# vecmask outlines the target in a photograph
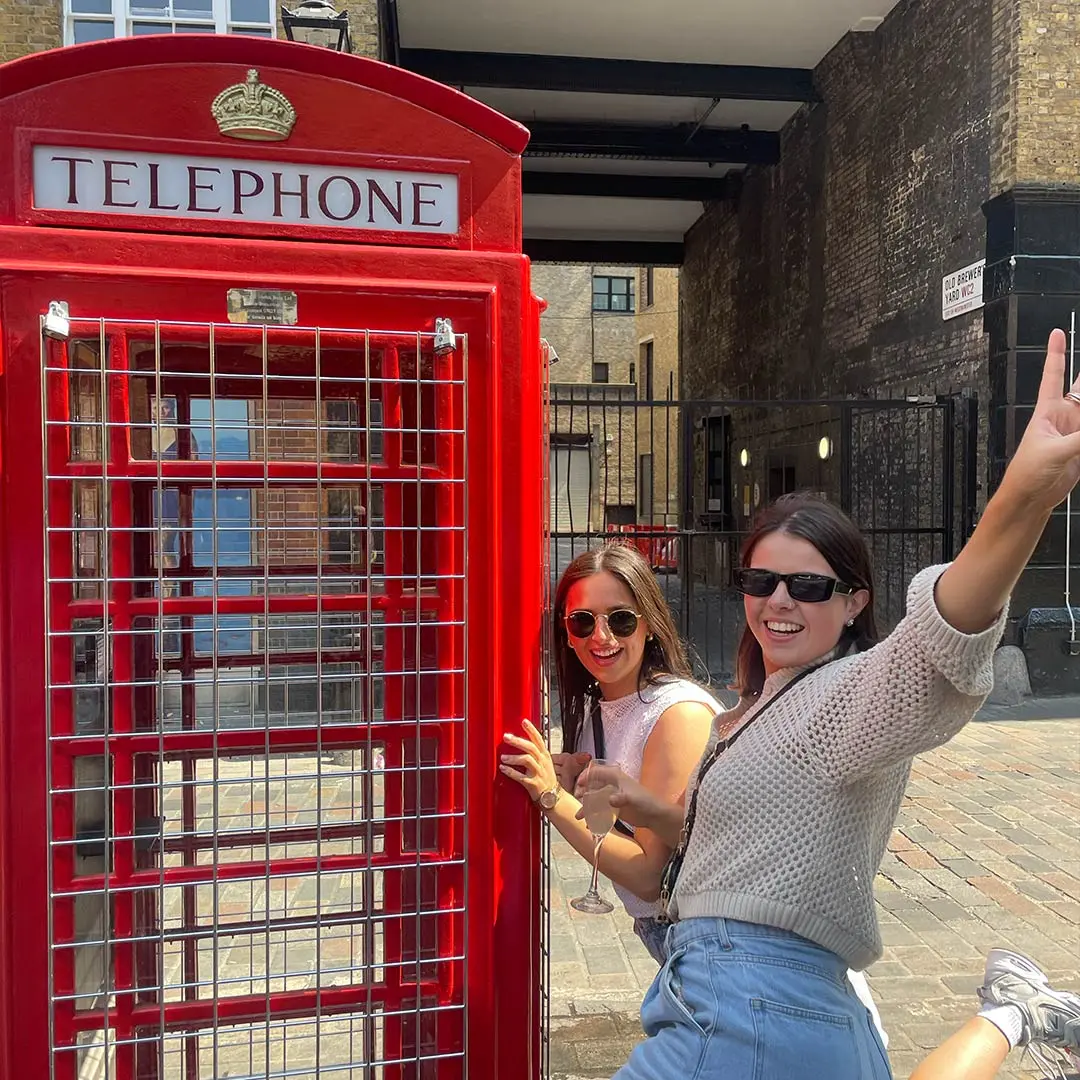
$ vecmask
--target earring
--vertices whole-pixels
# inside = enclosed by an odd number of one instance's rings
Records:
[[[849,628],[853,626],[854,620],[852,619],[848,620],[846,624]]]

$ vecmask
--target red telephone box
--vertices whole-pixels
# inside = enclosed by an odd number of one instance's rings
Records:
[[[0,328],[2,408],[0,728],[0,1076],[5,1080],[260,1078],[527,1078],[539,1075],[539,828],[519,790],[495,779],[501,733],[538,712],[542,575],[542,384],[538,313],[521,247],[520,164],[526,130],[460,94],[394,68],[317,48],[245,38],[178,35],[100,43],[35,55],[0,68]]]

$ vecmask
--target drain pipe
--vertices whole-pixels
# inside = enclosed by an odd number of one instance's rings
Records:
[[[1070,633],[1066,648],[1070,656],[1080,656],[1080,641],[1077,636],[1077,622],[1071,602],[1072,534],[1072,491],[1066,500],[1065,556],[1066,554],[1065,571],[1064,601],[1070,624]],[[1069,368],[1068,383],[1070,388],[1075,380],[1076,311],[1071,312]]]

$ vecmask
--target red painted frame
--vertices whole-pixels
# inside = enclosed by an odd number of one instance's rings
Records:
[[[435,315],[453,315],[455,332],[468,334],[468,606],[469,784],[465,792],[468,896],[465,1036],[470,1078],[530,1079],[539,1075],[539,829],[520,792],[499,781],[496,766],[502,732],[539,710],[542,531],[541,365],[537,302],[530,296],[528,262],[521,256],[520,153],[528,136],[524,129],[462,95],[395,68],[310,47],[249,38],[181,35],[105,42],[30,56],[0,68],[0,151],[0,162],[20,162],[38,131],[52,140],[60,116],[66,137],[109,148],[126,140],[214,149],[220,156],[434,164],[461,163],[464,195],[457,250],[437,247],[446,239],[409,235],[319,243],[311,233],[279,225],[263,235],[196,236],[186,224],[154,218],[144,232],[130,219],[81,218],[82,229],[28,220],[28,177],[23,163],[0,168],[0,684],[0,1080],[49,1075],[45,781],[44,559],[39,316],[50,299],[67,299],[75,317],[223,321],[227,286],[293,288],[299,293],[301,324],[432,332]],[[303,120],[288,143],[249,145],[221,138],[209,118],[208,101],[250,67],[290,97]],[[190,103],[182,122],[163,130],[162,94]],[[177,733],[176,752],[205,751],[205,732]],[[355,730],[323,729],[324,744],[355,742]],[[252,734],[222,732],[218,747],[241,749]],[[118,734],[132,754],[158,735]],[[132,825],[134,806],[121,798],[116,825]],[[98,144],[102,115],[115,121],[110,143]],[[217,1014],[225,1020],[243,1007],[224,998]],[[283,748],[294,733],[274,730],[270,745]],[[218,477],[245,473],[239,464],[218,466]],[[52,751],[63,760],[71,750],[60,740]],[[141,470],[128,460],[132,485]],[[308,1008],[301,997],[282,1004]],[[342,130],[341,115],[357,118]]]

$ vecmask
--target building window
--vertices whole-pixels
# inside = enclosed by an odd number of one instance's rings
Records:
[[[643,343],[640,347],[640,366],[643,384],[640,392],[643,400],[651,402],[654,398],[653,363],[654,355],[654,348],[653,341]]]
[[[605,522],[607,526],[635,525],[637,521],[636,506],[631,504],[605,504]]]
[[[653,516],[653,454],[639,454],[638,469],[638,513],[639,521],[649,521]]]
[[[786,494],[791,493],[797,490],[795,465],[789,461],[781,460],[770,462],[768,473],[768,499],[772,501]]]
[[[707,419],[707,487],[706,494],[708,511],[717,512],[723,509],[729,482],[728,433],[730,419],[726,416],[712,416]]]
[[[634,362],[629,362],[629,368],[628,383],[632,385],[636,384],[636,367]]]
[[[593,279],[593,311],[605,312],[634,313],[634,297],[633,278],[595,275]]]
[[[643,307],[647,308],[653,306],[654,302],[654,267],[649,266],[644,268],[643,277]]]
[[[594,362],[592,365],[592,381],[595,383],[609,383],[609,365],[605,362]]]
[[[65,44],[79,44],[104,39],[144,34],[229,32],[266,37],[275,37],[275,13],[268,0],[65,0]]]

